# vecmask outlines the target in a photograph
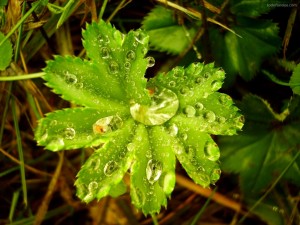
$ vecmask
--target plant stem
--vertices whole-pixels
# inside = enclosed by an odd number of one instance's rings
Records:
[[[0,82],[3,81],[10,81],[23,80],[30,79],[39,78],[43,76],[44,74],[45,76],[45,72],[41,72],[37,73],[30,74],[20,75],[12,76],[4,77],[0,77]]]

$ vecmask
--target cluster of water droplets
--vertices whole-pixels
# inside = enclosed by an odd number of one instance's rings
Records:
[[[79,89],[83,88],[84,85],[82,81],[81,80],[81,76],[78,75],[78,68],[77,71],[72,72],[65,70],[61,73],[63,73],[63,78],[65,82],[68,86],[72,86],[78,89]]]

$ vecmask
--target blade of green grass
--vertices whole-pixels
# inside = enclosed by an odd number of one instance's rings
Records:
[[[18,121],[16,107],[16,103],[13,97],[11,100],[11,105],[13,118],[17,141],[17,147],[19,156],[20,164],[20,170],[22,187],[23,197],[23,201],[25,205],[26,207],[28,202],[27,193],[27,187],[26,182],[24,158],[22,145],[21,138]]]
[[[10,101],[11,92],[12,88],[12,84],[11,81],[8,85],[6,97],[5,102],[4,110],[2,114],[2,117],[0,131],[0,146],[2,146],[2,141],[4,130],[6,118],[8,110],[8,106]]]
[[[19,57],[20,51],[21,42],[23,30],[23,23],[21,23],[19,27],[17,40],[16,44],[14,57],[14,61],[17,62]],[[24,16],[26,8],[26,1],[23,2],[22,11],[22,16]]]
[[[10,224],[13,220],[14,213],[17,205],[17,204],[19,197],[20,191],[18,191],[20,190],[16,191],[13,193],[13,197],[11,206],[9,214],[9,218]]]
[[[13,81],[20,80],[31,79],[43,77],[42,76],[46,73],[42,72],[38,72],[40,73],[27,74],[23,75],[11,76],[3,77],[5,76],[0,77],[0,82],[3,81]]]

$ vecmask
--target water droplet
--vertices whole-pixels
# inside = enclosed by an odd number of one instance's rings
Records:
[[[120,128],[123,124],[123,120],[118,116],[107,116],[109,117],[105,117],[98,120],[93,124],[93,132],[96,134],[102,134],[114,131]]]
[[[72,128],[66,128],[64,131],[64,138],[69,140],[74,139],[76,133],[74,129]]]
[[[93,181],[89,183],[88,188],[88,189],[90,192],[94,192],[98,187],[98,183],[95,181]]]
[[[174,137],[176,136],[178,132],[178,128],[176,124],[173,124],[169,126],[168,129],[169,134]]]
[[[220,104],[225,105],[223,106],[227,106],[231,105],[232,100],[230,96],[224,94],[220,96],[219,99]]]
[[[147,64],[148,67],[153,67],[155,64],[155,59],[152,57],[148,57],[146,58],[148,62],[148,66]]]
[[[143,206],[145,203],[145,196],[143,192],[138,188],[132,188],[130,191],[132,197],[132,201],[134,204],[135,205],[139,207],[139,208]]]
[[[245,122],[245,118],[242,114],[238,119],[238,122],[243,123]]]
[[[131,65],[131,63],[129,62],[125,62],[124,64],[124,68],[128,70],[130,69]]]
[[[39,141],[40,142],[45,142],[47,140],[48,136],[48,129],[45,129]]]
[[[198,101],[195,105],[195,108],[199,110],[203,110],[204,108],[203,104],[199,102]]]
[[[219,169],[214,169],[212,172],[210,177],[212,182],[217,182],[215,181],[219,180],[221,174],[221,170]]]
[[[189,91],[189,88],[187,87],[183,87],[180,89],[180,93],[183,95],[187,95]]]
[[[104,60],[105,59],[109,58],[110,54],[109,53],[109,49],[106,47],[102,47],[100,50],[101,56]]]
[[[210,111],[209,111],[204,114],[204,118],[209,122],[210,122],[210,123],[215,121],[216,117],[214,112]]]
[[[75,84],[75,87],[79,89],[83,88],[83,86],[84,86],[82,82],[79,82]]]
[[[105,164],[104,169],[104,174],[107,176],[111,176],[119,167],[117,163],[117,162],[112,160]]]
[[[181,67],[176,67],[171,71],[173,71],[173,75],[175,78],[179,78],[179,77],[183,76],[184,73],[184,69]]]
[[[204,72],[204,78],[206,78],[206,79],[210,77],[210,73],[206,72],[205,74]]]
[[[103,42],[103,37],[99,34],[98,33],[97,39],[99,42]]]
[[[273,206],[272,209],[274,212],[278,212],[279,208],[278,206]]]
[[[175,145],[174,147],[174,151],[176,154],[180,154],[179,155],[183,153],[184,151],[183,147],[179,145]]]
[[[127,52],[126,55],[126,59],[130,61],[133,61],[134,60],[136,56],[134,51],[132,50],[131,50]]]
[[[98,170],[100,167],[101,163],[100,159],[92,159],[88,162],[87,167],[93,168],[94,170]]]
[[[207,158],[212,161],[215,161],[219,159],[220,155],[220,151],[216,143],[211,142],[207,142],[204,147],[204,153]]]
[[[221,82],[217,80],[216,80],[212,82],[211,85],[212,91],[216,91],[220,89],[222,86],[222,82]]]
[[[189,105],[186,107],[185,106],[184,113],[185,113],[187,117],[194,117],[196,113],[196,111],[194,107]]]
[[[72,74],[67,71],[65,73],[65,78],[64,76],[65,81],[68,85],[72,85],[76,83],[77,81],[77,77],[73,74]]]
[[[135,40],[141,44],[145,45],[144,44],[146,43],[147,39],[147,35],[143,32],[141,30],[137,30],[139,31],[136,31]]]
[[[127,145],[127,149],[129,153],[130,152],[134,151],[135,147],[135,144],[134,143],[130,143]]]
[[[110,73],[115,74],[119,72],[119,65],[114,61],[112,61],[111,63],[110,61],[109,68]]]
[[[216,77],[221,80],[223,80],[225,78],[225,74],[224,70],[221,69],[216,72],[215,73]]]
[[[203,82],[203,77],[198,77],[195,79],[195,83],[199,84]]]
[[[186,146],[185,150],[186,154],[191,155],[193,155],[195,151],[194,147],[190,145],[189,145],[187,146]]]
[[[180,138],[185,141],[186,139],[187,141],[188,135],[186,133],[182,133],[181,135],[180,133]]]
[[[168,85],[171,87],[175,87],[176,86],[176,82],[174,81],[170,81]]]
[[[65,144],[63,138],[57,137],[59,138],[55,138],[50,141],[47,146],[49,150],[50,149],[54,151],[59,150],[63,148]]]
[[[217,118],[217,121],[220,123],[225,123],[226,122],[226,118],[221,116]]]
[[[54,126],[57,125],[57,120],[53,120],[50,122],[50,126]]]
[[[152,159],[148,161],[146,169],[146,175],[147,179],[151,185],[152,184],[155,183],[160,177],[162,173],[163,166],[161,162],[157,160],[153,159]]]
[[[159,125],[164,123],[170,119],[175,115],[177,111],[179,106],[179,102],[176,94],[170,90],[165,88],[161,90],[156,90],[151,98],[151,105],[142,105],[133,101],[131,102],[130,112],[132,116],[135,120],[140,122],[146,125]]]

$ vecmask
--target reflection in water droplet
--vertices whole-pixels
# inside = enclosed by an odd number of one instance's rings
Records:
[[[131,50],[127,52],[126,55],[126,59],[130,61],[133,61],[134,60],[136,56],[134,51],[132,50]]]
[[[119,167],[117,163],[117,162],[112,160],[105,164],[104,169],[104,174],[107,176],[111,176]]]
[[[196,113],[196,111],[194,107],[189,105],[184,109],[184,113],[185,113],[187,117],[194,117]]]
[[[161,162],[157,160],[153,159],[152,159],[148,161],[146,169],[146,175],[147,179],[151,185],[152,184],[155,183],[160,177],[162,173],[163,166]]]
[[[204,118],[209,122],[214,122],[216,118],[215,113],[211,111],[209,111],[204,114]]]
[[[101,56],[104,60],[105,59],[109,58],[110,54],[109,56],[109,49],[107,47],[103,47],[100,49],[101,55]]]
[[[146,125],[159,125],[164,123],[173,117],[176,113],[179,106],[179,102],[177,97],[175,93],[168,89],[163,89],[160,91],[156,90],[151,98],[151,104],[150,106],[146,105],[141,105],[137,103],[132,102],[130,109],[131,114],[134,119]]]
[[[123,120],[118,116],[107,116],[109,117],[105,117],[98,120],[93,124],[93,132],[96,134],[102,134],[114,131],[120,128],[123,124]]]
[[[115,74],[119,72],[119,65],[114,61],[112,61],[111,63],[110,61],[109,68],[110,73]]]
[[[168,129],[169,134],[174,137],[176,136],[178,132],[178,128],[176,124],[173,124],[169,126]]]
[[[215,161],[219,159],[220,155],[220,151],[216,143],[211,142],[207,142],[204,147],[204,153],[207,158],[212,161]]]
[[[74,138],[76,133],[74,129],[72,128],[66,128],[64,131],[64,138],[70,140]]]
[[[67,71],[66,70],[64,78],[66,83],[69,85],[72,85],[76,83],[77,81],[77,77],[73,74],[72,74]]]
[[[147,64],[148,67],[153,67],[155,64],[155,59],[152,57],[148,57],[146,58],[148,62],[148,66]]]

